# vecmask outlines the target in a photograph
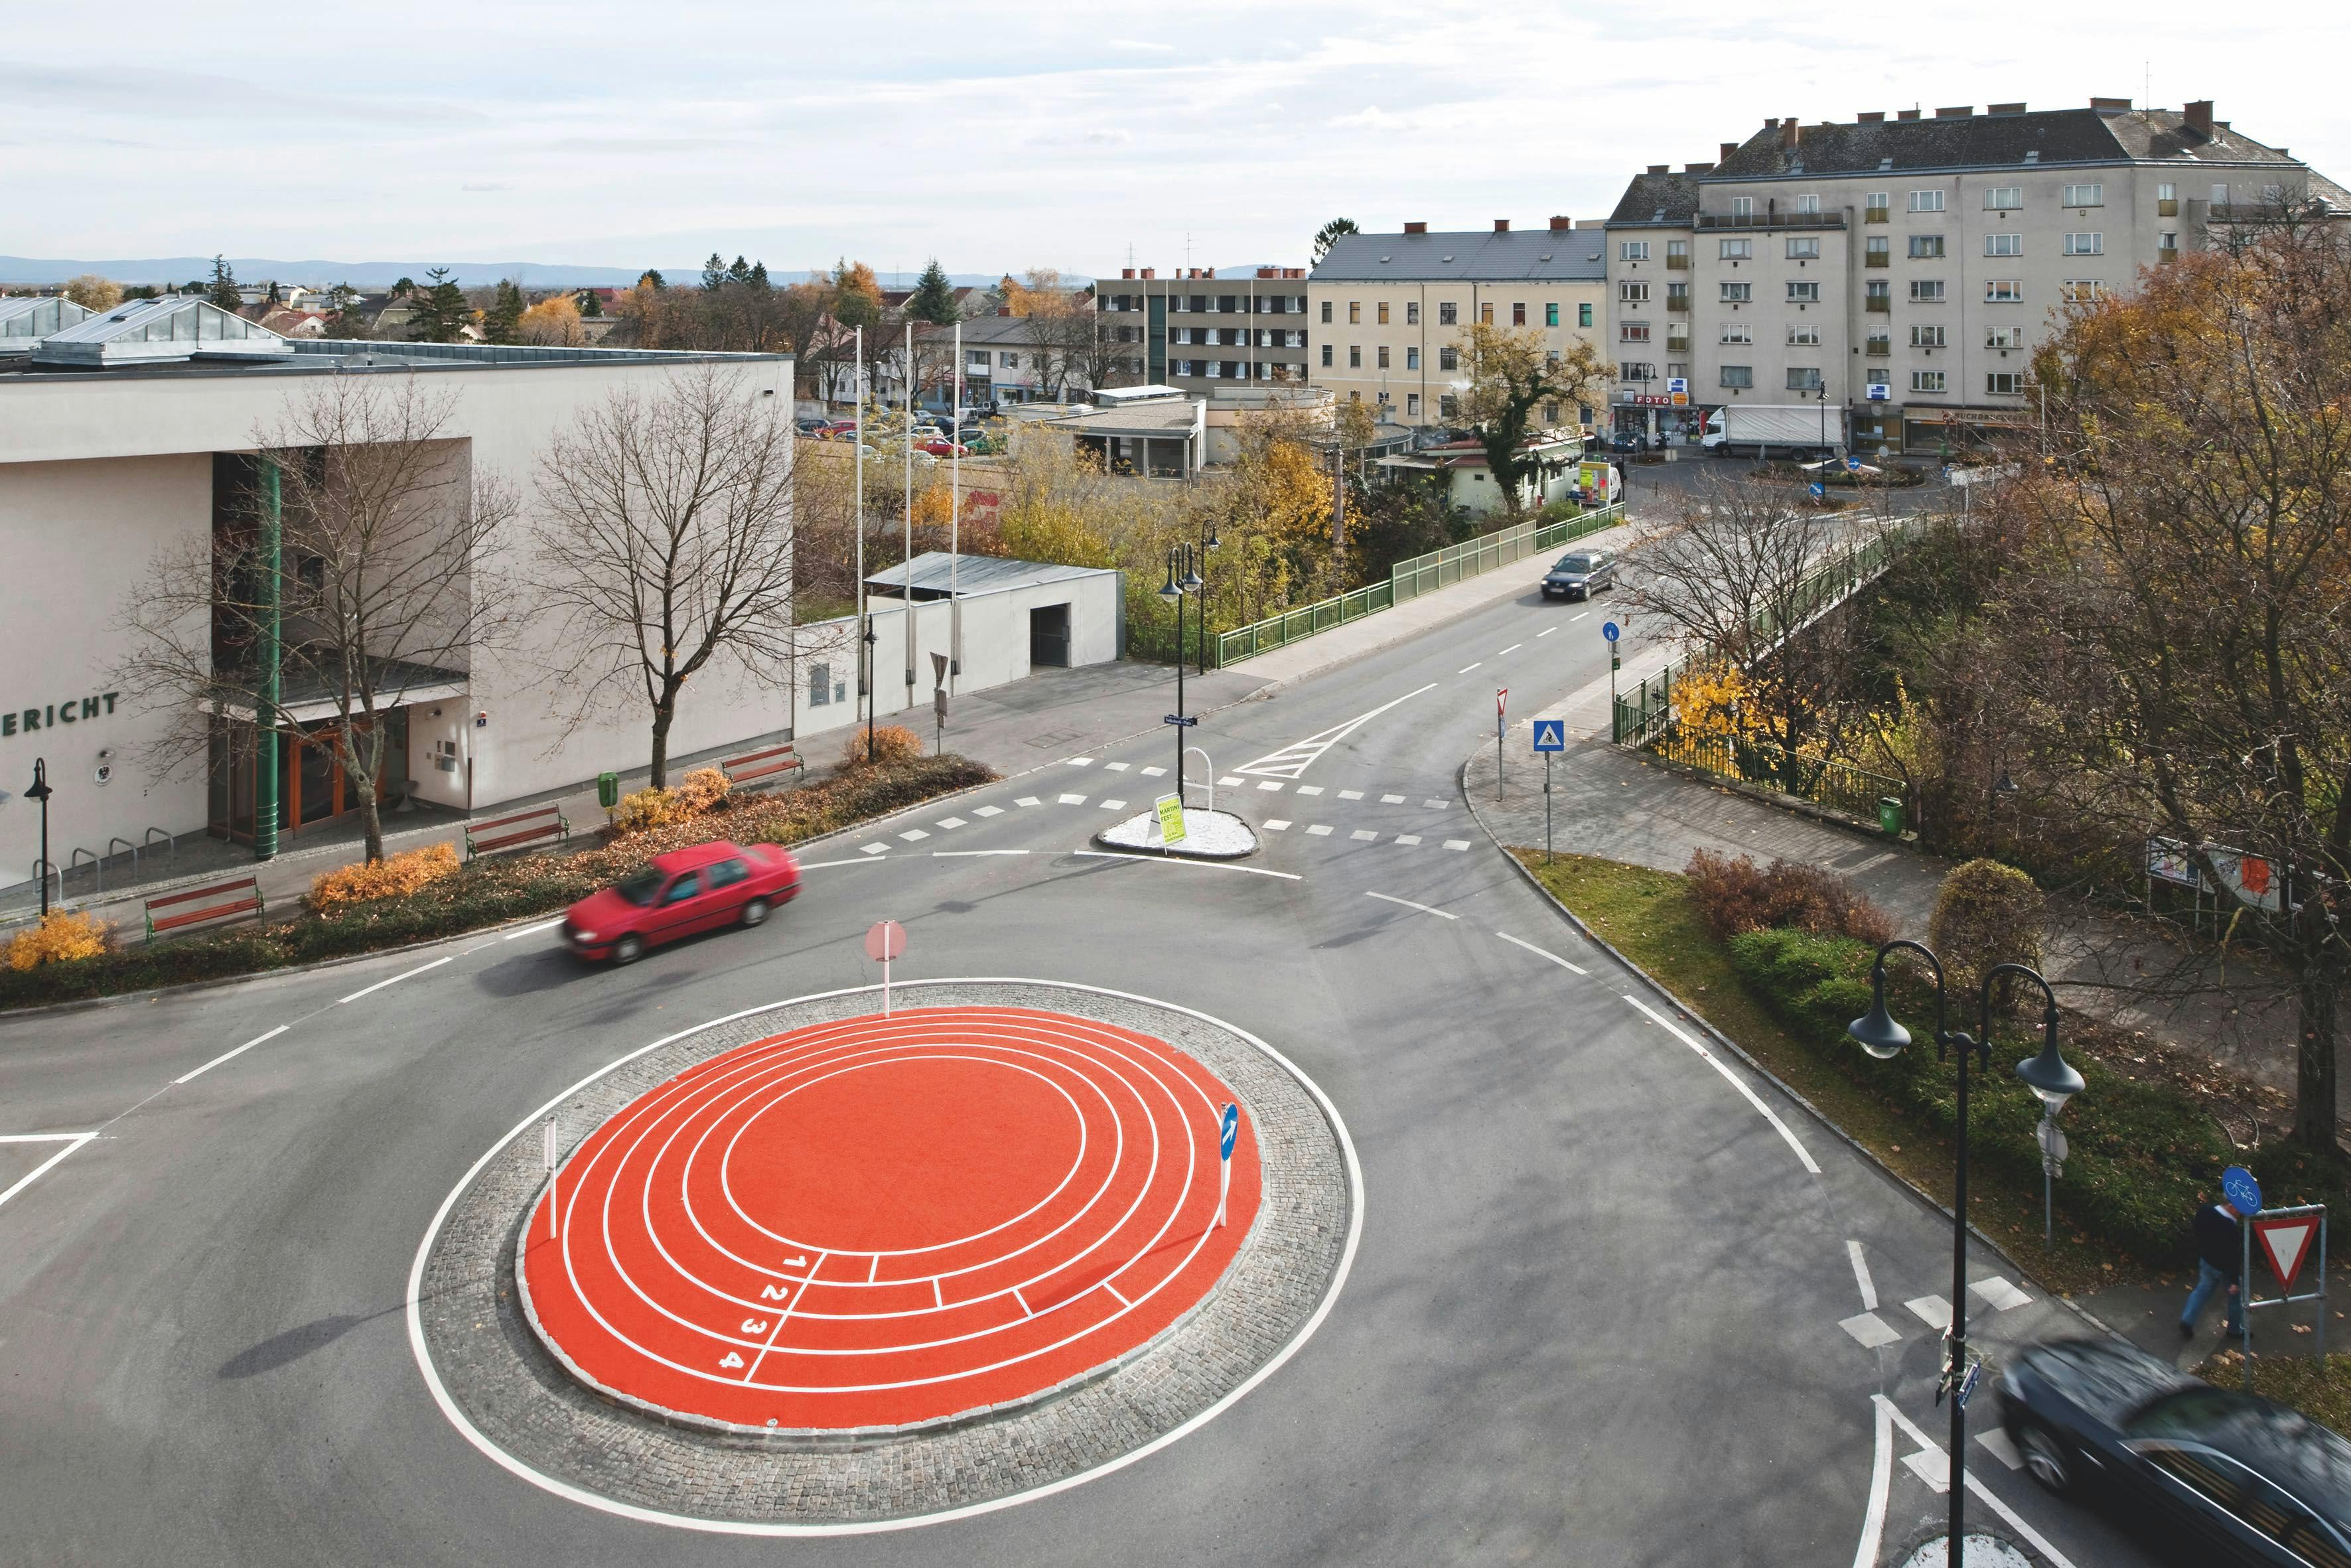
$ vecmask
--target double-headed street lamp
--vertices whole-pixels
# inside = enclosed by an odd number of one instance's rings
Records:
[[[1205,584],[1196,570],[1196,559],[1194,546],[1187,540],[1169,546],[1167,580],[1159,593],[1163,600],[1174,604],[1176,615],[1176,710],[1166,721],[1177,730],[1176,794],[1180,802],[1184,798],[1184,774],[1186,720],[1185,716],[1183,688],[1186,660],[1183,652],[1185,597],[1200,592]]]
[[[2052,1115],[2084,1087],[2084,1080],[2058,1053],[2056,1000],[2046,977],[2021,963],[2000,963],[1988,970],[1982,981],[1978,1037],[1947,1028],[1947,988],[1942,963],[1928,946],[1911,940],[1896,939],[1880,947],[1872,971],[1873,1004],[1868,1013],[1852,1022],[1847,1032],[1873,1057],[1891,1061],[1911,1042],[1910,1033],[1891,1017],[1886,1002],[1886,957],[1898,949],[1909,949],[1924,957],[1934,972],[1937,1011],[1935,1036],[1938,1056],[1955,1052],[1958,1067],[1951,1306],[1942,1383],[1937,1396],[1950,1395],[1949,1563],[1959,1568],[1963,1552],[1964,1417],[1961,1401],[1970,1367],[1966,1342],[1968,1117],[1970,1058],[1981,1069],[1990,1069],[1993,992],[2002,976],[2018,975],[2039,986],[2044,995],[2043,1043],[2040,1053],[2017,1064],[2016,1071]]]

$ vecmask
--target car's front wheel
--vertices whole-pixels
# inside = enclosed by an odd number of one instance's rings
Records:
[[[2071,1448],[2043,1426],[2027,1422],[2020,1430],[2018,1447],[2027,1471],[2038,1484],[2054,1496],[2070,1497],[2077,1485],[2076,1459]]]
[[[756,927],[763,923],[770,912],[770,904],[764,898],[754,898],[744,906],[740,915],[740,924],[747,927]]]
[[[633,933],[622,936],[614,943],[611,951],[611,960],[617,966],[629,965],[643,956],[644,946],[642,937]]]

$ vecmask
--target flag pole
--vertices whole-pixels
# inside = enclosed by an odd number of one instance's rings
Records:
[[[954,361],[951,470],[949,688],[952,693],[960,670],[960,604],[958,588],[960,488],[960,461],[963,446],[961,425],[964,392],[964,366],[959,314],[954,330]]]

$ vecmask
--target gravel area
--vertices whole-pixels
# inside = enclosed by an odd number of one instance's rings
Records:
[[[1156,811],[1146,812],[1125,820],[1096,835],[1094,841],[1103,847],[1161,853],[1180,857],[1223,860],[1241,858],[1255,852],[1259,845],[1255,832],[1242,819],[1227,811],[1186,810],[1184,815],[1186,836],[1172,846],[1163,841]]]

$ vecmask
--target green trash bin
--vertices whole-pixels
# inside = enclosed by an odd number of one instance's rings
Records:
[[[617,772],[607,771],[599,774],[597,779],[597,791],[600,807],[609,810],[616,807],[620,799],[620,786]]]
[[[1898,797],[1881,797],[1878,802],[1878,821],[1882,831],[1888,835],[1899,837],[1904,830],[1904,804]]]

